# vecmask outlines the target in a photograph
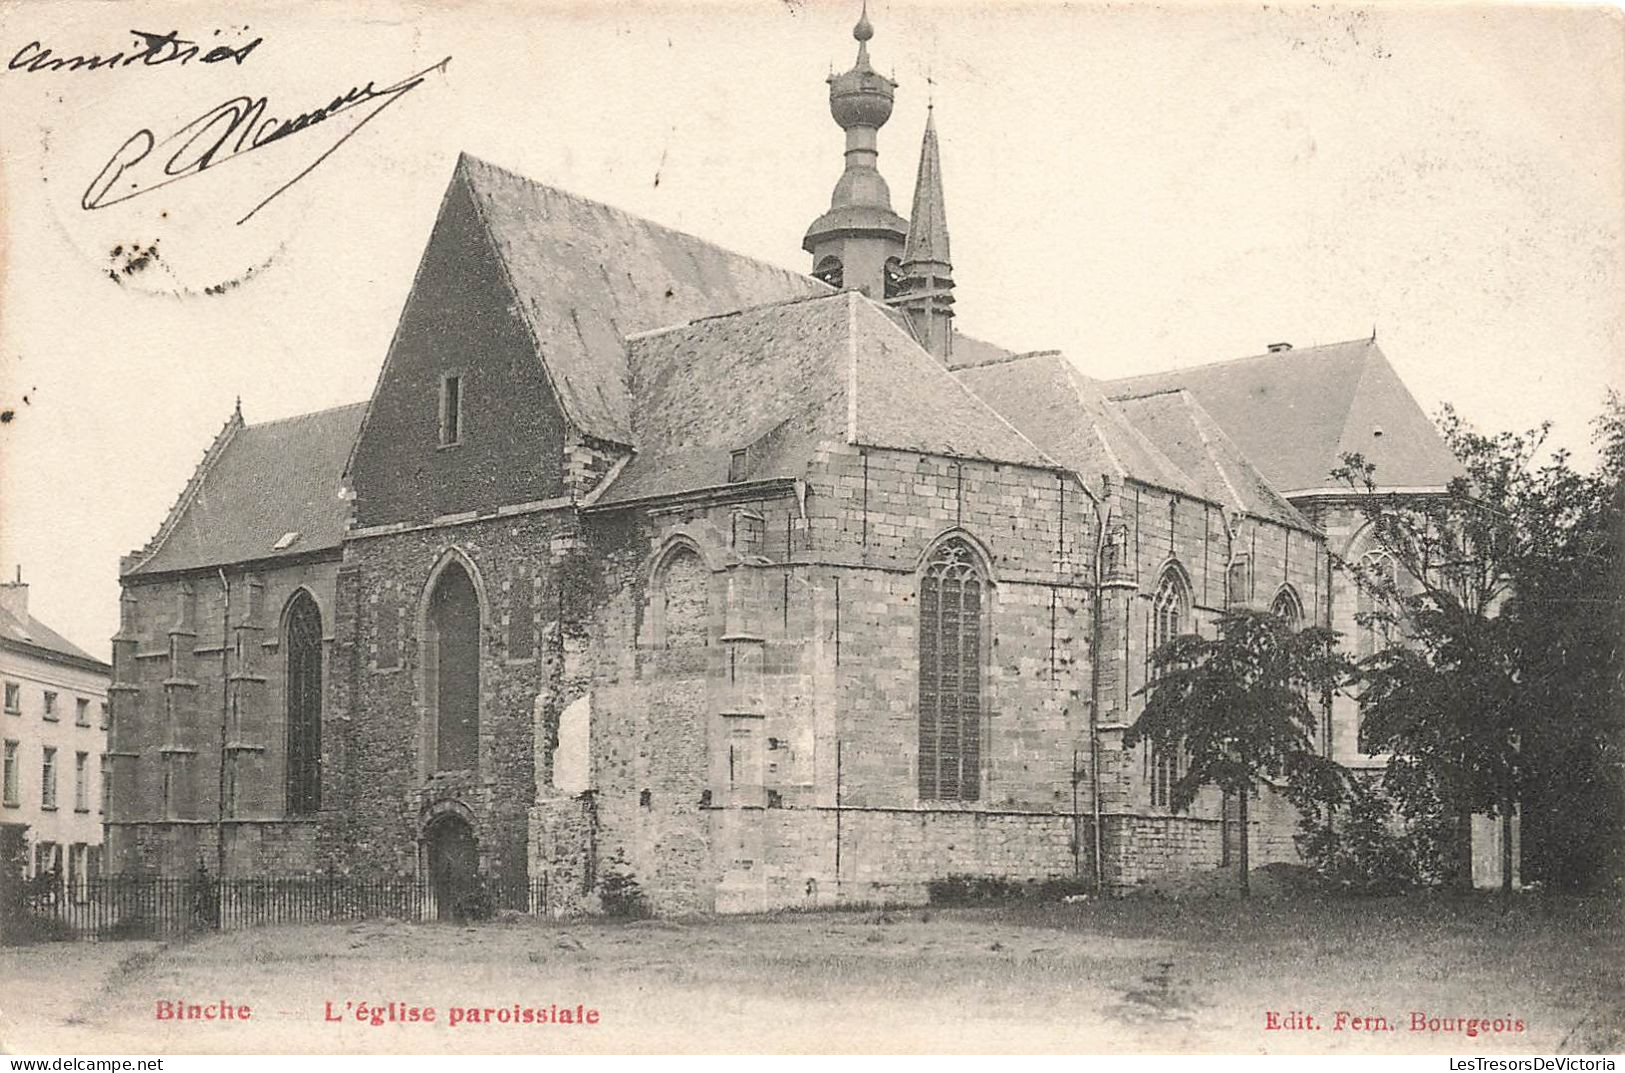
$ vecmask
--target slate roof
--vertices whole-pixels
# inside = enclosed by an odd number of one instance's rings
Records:
[[[1007,418],[1047,454],[1077,474],[1092,491],[1098,491],[1101,476],[1108,473],[1116,480],[1131,479],[1197,498],[1211,498],[1205,489],[1187,476],[1166,455],[1104,398],[1098,383],[1082,373],[1060,352],[1044,351],[992,360],[955,371],[960,380]]]
[[[359,403],[254,425],[230,423],[211,449],[156,539],[124,574],[128,576],[225,565],[338,548],[350,517],[350,501],[340,497],[343,471],[367,404]],[[274,546],[289,531],[301,534],[283,550]]]
[[[822,281],[746,257],[600,203],[559,191],[465,154],[458,159],[456,175],[467,182],[505,269],[566,415],[586,434],[621,444],[632,444],[631,402],[626,383],[625,336],[764,303],[833,293]]]
[[[1057,464],[969,390],[903,330],[884,307],[853,291],[761,307],[636,336],[629,340],[634,435],[639,450],[599,501],[603,505],[726,485],[731,451],[748,449],[746,480],[801,477],[819,443],[842,442],[1050,468]]]
[[[1178,388],[1187,389],[1276,488],[1286,494],[1336,486],[1328,474],[1340,464],[1344,453],[1359,452],[1376,465],[1377,483],[1390,488],[1441,488],[1462,471],[1431,423],[1372,338],[1318,347],[1296,349],[1106,382],[1103,386],[1109,397],[1142,396]]]
[[[1113,403],[1122,414],[1203,490],[1208,500],[1304,531],[1318,531],[1274,489],[1266,478],[1250,464],[1248,458],[1189,391],[1175,390],[1118,399]]]
[[[111,667],[72,643],[31,615],[19,618],[0,606],[0,645],[45,658],[59,657],[94,671],[111,674]]]

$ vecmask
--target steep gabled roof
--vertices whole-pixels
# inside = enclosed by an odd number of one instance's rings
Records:
[[[453,179],[468,184],[567,417],[586,434],[622,444],[632,444],[631,406],[626,384],[624,337],[652,329],[759,304],[832,293],[823,282],[744,256],[602,204],[548,187],[463,153]]]
[[[1335,486],[1329,473],[1341,464],[1343,453],[1359,452],[1376,465],[1378,483],[1391,488],[1441,488],[1462,471],[1430,422],[1372,338],[1318,347],[1289,350],[1107,382],[1103,385],[1109,396],[1143,396],[1180,388],[1189,391],[1276,489],[1286,494]]]
[[[1305,531],[1315,532],[1315,527],[1273,489],[1269,481],[1251,465],[1247,457],[1189,391],[1175,390],[1113,400],[1120,412],[1204,491],[1204,497],[1225,507]]]
[[[132,576],[227,565],[338,548],[350,515],[350,502],[340,496],[344,468],[366,404],[352,404],[256,425],[228,424],[229,433],[216,441],[156,538],[123,573]],[[289,532],[299,535],[283,548],[275,547]]]
[[[0,645],[25,654],[48,660],[59,660],[98,673],[109,674],[112,668],[72,643],[30,614],[19,618],[0,606]]]
[[[728,483],[730,452],[747,448],[747,480],[802,476],[819,443],[847,443],[1050,468],[1056,464],[961,383],[896,324],[886,309],[855,292],[758,307],[635,336],[629,340],[635,455],[599,502],[604,505],[721,486]]]
[[[1116,480],[1131,479],[1197,498],[1209,498],[1203,488],[1191,480],[1159,449],[1107,402],[1097,383],[1080,372],[1065,356],[1052,350],[985,361],[982,365],[958,368],[955,375],[974,392],[1000,412],[1040,448],[1080,477],[1088,488],[1099,490],[1099,477],[1107,473]]]

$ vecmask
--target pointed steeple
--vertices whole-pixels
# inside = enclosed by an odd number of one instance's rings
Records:
[[[903,264],[906,277],[910,265],[938,264],[952,266],[946,221],[940,159],[933,104],[929,108],[921,149],[908,235],[906,240]]]
[[[892,296],[908,223],[892,210],[889,189],[877,166],[877,133],[891,116],[897,84],[873,68],[867,45],[875,34],[865,7],[852,33],[859,45],[852,69],[828,77],[830,114],[846,134],[845,167],[834,188],[829,210],[812,223],[804,237],[803,248],[813,256],[813,274],[837,286],[859,289],[876,299]]]
[[[945,363],[952,363],[954,285],[937,133],[935,128],[933,103],[929,110],[922,143],[909,231],[901,266],[902,278],[900,294],[893,302],[908,314],[920,343]]]

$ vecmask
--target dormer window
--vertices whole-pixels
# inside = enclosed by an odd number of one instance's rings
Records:
[[[739,449],[729,452],[728,483],[737,483],[745,480],[747,472],[747,451],[743,449]]]
[[[443,447],[458,445],[462,439],[462,374],[452,373],[442,376],[440,384],[438,425],[439,431],[439,445]]]

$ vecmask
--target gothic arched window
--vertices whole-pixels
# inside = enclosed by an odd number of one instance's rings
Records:
[[[813,275],[820,280],[836,288],[841,288],[844,284],[844,276],[843,265],[839,258],[832,256],[827,256],[819,261],[815,267]]]
[[[1369,617],[1386,607],[1390,599],[1396,592],[1398,577],[1394,559],[1386,551],[1374,550],[1365,553],[1359,560],[1356,581],[1356,653],[1359,658],[1369,657],[1387,646],[1389,635],[1384,624]],[[1368,738],[1365,717],[1362,710],[1356,731],[1356,748],[1363,753],[1374,753]]]
[[[481,609],[478,595],[468,571],[458,562],[450,562],[440,574],[428,605],[425,669],[429,694],[433,701],[437,771],[471,770],[478,766]]]
[[[1181,574],[1174,568],[1164,572],[1152,601],[1151,644],[1150,652],[1154,654],[1164,645],[1187,631],[1190,602],[1189,592]],[[1179,751],[1152,745],[1149,758],[1152,805],[1166,807],[1170,804],[1172,785],[1179,775]]]
[[[302,590],[293,597],[285,619],[286,687],[286,783],[285,807],[287,815],[308,815],[319,811],[321,802],[321,735],[323,656],[323,630],[319,609],[309,593]]]
[[[927,561],[920,583],[919,668],[919,792],[922,799],[972,801],[979,798],[983,662],[983,628],[987,582],[968,543],[957,539],[944,542]]]
[[[1296,629],[1302,621],[1303,615],[1301,604],[1293,590],[1289,587],[1283,587],[1276,595],[1271,608],[1272,613],[1285,622],[1289,627]]]

